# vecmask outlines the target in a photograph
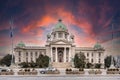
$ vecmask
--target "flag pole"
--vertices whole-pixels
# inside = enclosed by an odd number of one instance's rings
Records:
[[[111,56],[111,64],[110,68],[114,68],[113,56]],[[113,27],[114,27],[112,22],[112,46],[113,44]],[[113,50],[113,45],[112,48]]]
[[[14,58],[13,55],[13,39],[14,41],[13,36],[13,20],[11,16],[10,25],[10,32],[11,44],[11,56],[12,54],[11,65],[13,65],[14,64],[13,59]]]

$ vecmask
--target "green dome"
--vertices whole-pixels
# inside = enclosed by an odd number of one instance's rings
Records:
[[[55,26],[55,29],[60,29],[67,30],[66,26],[63,24],[61,19],[60,18],[58,22]]]
[[[100,44],[97,42],[94,46],[95,49],[101,49],[102,48]]]
[[[19,42],[17,46],[20,47],[25,47],[25,45],[21,40],[20,44]]]

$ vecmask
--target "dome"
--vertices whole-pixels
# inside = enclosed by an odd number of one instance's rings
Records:
[[[101,49],[103,47],[97,42],[94,46],[95,49]]]
[[[59,19],[57,24],[55,25],[55,29],[58,29],[67,30],[66,26],[63,24],[61,19]]]
[[[20,47],[25,47],[25,45],[21,40],[20,44],[19,42],[17,46]]]

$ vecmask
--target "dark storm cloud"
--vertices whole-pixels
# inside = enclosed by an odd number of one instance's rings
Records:
[[[4,45],[3,43],[8,35],[6,31],[9,33],[9,28],[10,26],[9,21],[11,17],[11,15],[14,19],[14,34],[16,38],[16,43],[20,40],[24,40],[29,42],[33,42],[33,43],[37,42],[38,45],[41,41],[42,42],[46,40],[41,40],[40,42],[30,38],[33,37],[40,37],[45,36],[44,33],[48,28],[52,28],[49,25],[56,23],[59,18],[63,18],[63,22],[67,22],[69,23],[69,27],[68,28],[72,29],[72,30],[77,38],[76,39],[76,43],[80,44],[86,42],[90,41],[93,43],[95,43],[96,39],[99,37],[102,42],[105,42],[111,40],[111,35],[112,33],[111,28],[111,24],[114,23],[116,24],[114,31],[115,35],[115,39],[116,38],[120,37],[119,32],[120,28],[118,23],[120,23],[120,0],[0,0],[0,38],[2,38],[0,42],[0,44]],[[81,38],[85,38],[84,39],[82,43]],[[78,34],[81,34],[79,37]],[[27,39],[23,39],[26,38],[27,36]],[[87,39],[86,37],[87,35]]]

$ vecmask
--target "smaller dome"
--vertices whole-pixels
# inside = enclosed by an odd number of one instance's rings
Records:
[[[99,45],[98,41],[94,46],[95,49],[101,49],[102,47],[100,43]]]
[[[22,41],[20,42],[19,42],[17,46],[20,47],[25,47],[25,45]]]
[[[55,25],[55,29],[58,29],[67,30],[66,26],[63,24],[61,19],[59,19],[57,24]]]
[[[49,34],[47,34],[47,38],[50,38],[52,36]]]

